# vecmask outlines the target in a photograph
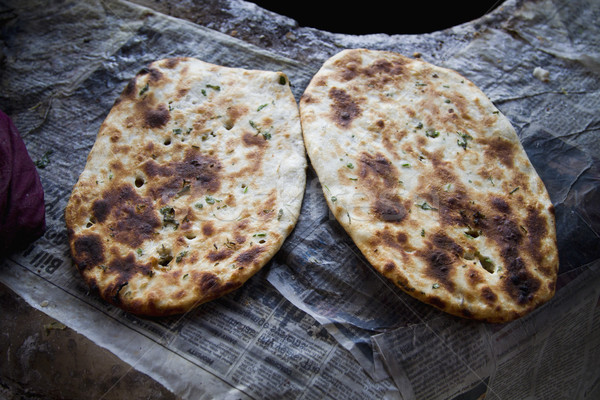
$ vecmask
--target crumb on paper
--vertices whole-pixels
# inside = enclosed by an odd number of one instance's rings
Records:
[[[414,52],[413,54],[413,58],[421,58],[422,54],[419,52]]]
[[[44,329],[46,333],[46,335],[49,335],[51,331],[56,330],[65,330],[67,326],[57,321],[55,321],[48,324],[44,325]]]
[[[549,78],[550,72],[540,67],[535,67],[533,71],[533,76],[539,80],[545,82],[549,81]]]
[[[49,305],[49,301],[47,300],[45,300],[41,302],[40,305],[42,307],[47,307]]]
[[[293,41],[291,42],[295,42],[297,39],[296,35],[291,31],[288,31],[285,36],[287,39]]]

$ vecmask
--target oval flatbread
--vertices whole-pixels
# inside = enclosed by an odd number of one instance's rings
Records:
[[[193,58],[172,58],[157,61],[142,70],[128,84],[101,126],[82,173],[73,189],[65,214],[73,260],[88,285],[107,301],[135,314],[160,316],[186,312],[199,304],[223,295],[239,287],[269,261],[295,226],[299,213],[305,185],[306,160],[297,106],[285,74],[278,72],[237,69],[209,64]]]
[[[531,164],[511,124],[475,85],[456,72],[389,52],[356,49],[343,51],[328,60],[313,78],[300,100],[300,114],[307,153],[322,185],[329,206],[335,216],[373,267],[410,295],[451,314],[469,318],[494,322],[510,321],[531,311],[554,296],[558,264],[554,211],[545,187]]]

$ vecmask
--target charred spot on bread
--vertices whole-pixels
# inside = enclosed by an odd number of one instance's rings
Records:
[[[107,301],[135,314],[159,316],[184,312],[237,288],[264,266],[292,229],[297,219],[306,178],[306,163],[298,111],[287,77],[279,72],[236,69],[205,63],[194,58],[178,57],[155,61],[141,70],[128,83],[101,125],[82,174],[74,187],[65,212],[71,252],[84,281]],[[256,232],[265,232],[260,241],[251,239]],[[286,214],[277,213],[285,207]]]
[[[374,268],[416,298],[458,316],[494,322],[506,322],[524,315],[545,302],[554,294],[558,261],[553,214],[550,199],[508,120],[474,84],[455,71],[390,52],[362,49],[349,49],[332,56],[314,76],[302,97],[300,109],[306,147],[333,214]]]
[[[376,74],[402,75],[404,71],[403,67],[405,63],[401,60],[395,60],[391,61],[386,59],[377,59],[365,69],[364,72],[367,76],[372,76]]]
[[[407,210],[400,197],[396,195],[392,195],[382,194],[381,197],[377,197],[372,207],[372,210],[379,220],[396,223],[402,222],[406,217],[408,213]]]
[[[396,266],[394,262],[392,261],[388,261],[384,266],[384,273],[389,273],[394,270],[395,270]]]
[[[457,257],[461,257],[463,255],[464,251],[463,247],[458,244],[443,232],[438,232],[433,234],[431,240],[434,247],[439,249],[444,250],[452,254]]]
[[[236,264],[244,265],[249,265],[256,261],[259,257],[265,250],[265,248],[261,246],[254,246],[249,249],[243,252],[238,255],[235,260]]]
[[[101,197],[92,203],[92,214],[98,223],[107,223],[110,225],[111,237],[118,241],[136,248],[145,240],[152,237],[156,229],[160,227],[160,221],[154,211],[152,203],[150,199],[140,197],[131,185],[126,184],[104,192]]]
[[[205,221],[202,225],[202,232],[204,235],[205,236],[209,237],[213,235],[215,232],[214,223],[211,221]]]
[[[447,308],[447,304],[444,300],[437,296],[431,296],[429,300],[430,304],[442,310],[444,310]]]
[[[329,90],[329,96],[333,101],[331,115],[332,120],[337,124],[345,128],[349,127],[353,120],[361,114],[361,109],[357,103],[345,90],[336,88],[334,87]]]
[[[487,303],[491,306],[493,306],[496,302],[498,300],[498,296],[488,287],[483,287],[481,290],[481,296],[484,300]]]
[[[148,77],[149,82],[156,83],[163,79],[164,75],[163,74],[159,69],[155,68],[150,68],[148,69],[149,75],[149,79]]]
[[[520,305],[531,303],[533,299],[533,297],[540,287],[540,281],[532,276],[530,273],[523,268],[519,268],[515,265],[520,265],[520,258],[515,258],[508,269],[511,271],[508,277],[505,281],[505,287],[510,296],[516,300]]]
[[[74,260],[80,270],[84,270],[99,265],[104,262],[104,248],[102,240],[100,236],[96,234],[88,234],[75,238],[73,246],[74,250],[74,255],[73,253]]]
[[[124,283],[129,281],[136,274],[148,275],[153,268],[148,264],[141,264],[137,262],[133,253],[130,253],[124,257],[118,256],[114,258],[108,265],[107,272],[110,272],[114,274],[116,281]]]
[[[360,161],[361,167],[360,171],[361,181],[362,183],[365,179],[374,179],[381,182],[373,182],[373,188],[380,187],[383,191],[390,186],[396,186],[398,183],[398,173],[396,168],[389,159],[387,159],[384,155],[380,153],[373,155],[363,152],[360,157]],[[379,187],[379,183],[384,184]]]
[[[491,204],[495,210],[500,212],[501,213],[506,214],[510,214],[511,210],[511,209],[507,202],[503,199],[499,197],[492,197],[491,202]]]
[[[208,253],[207,257],[209,261],[214,262],[220,261],[228,258],[234,253],[231,249],[227,248],[223,249],[212,251]]]
[[[540,250],[542,247],[542,242],[547,236],[547,222],[541,215],[539,210],[534,207],[528,207],[527,212],[527,216],[525,220],[525,226],[527,233],[527,237],[528,241],[527,246],[527,250],[536,261],[541,264],[545,255]]]
[[[268,144],[266,140],[262,135],[258,134],[253,134],[249,132],[245,132],[242,137],[242,138],[244,145],[249,146],[254,146],[263,147],[268,145]]]
[[[454,284],[450,276],[454,268],[454,261],[452,256],[448,252],[438,249],[434,249],[429,251],[421,251],[417,254],[425,259],[428,266],[427,273],[433,280],[442,284],[452,293],[454,290]]]
[[[144,127],[151,128],[155,128],[164,127],[170,119],[170,114],[168,109],[165,104],[160,104],[155,108],[147,108],[143,110],[143,115]]]
[[[514,168],[514,159],[515,147],[513,143],[507,140],[497,137],[486,139],[479,139],[484,146],[484,153],[488,159],[493,160],[497,159],[507,168]]]
[[[163,64],[166,67],[164,68],[173,69],[178,66],[180,62],[184,60],[183,58],[177,57],[171,57],[173,58],[166,59]]]

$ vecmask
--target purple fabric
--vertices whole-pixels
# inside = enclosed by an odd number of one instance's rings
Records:
[[[34,164],[28,153],[24,143],[11,119],[0,110],[0,255],[5,255],[24,248],[27,244],[40,237],[46,229],[45,214],[44,193],[38,173]]]

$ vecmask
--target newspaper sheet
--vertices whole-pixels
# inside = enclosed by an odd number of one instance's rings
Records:
[[[364,399],[369,398],[425,399],[599,398],[600,386],[599,291],[600,229],[599,152],[600,56],[598,52],[600,5],[593,1],[508,1],[486,25],[458,27],[451,34],[466,32],[464,41],[438,52],[438,60],[474,81],[514,124],[528,154],[549,191],[556,210],[561,284],[554,300],[527,317],[506,325],[489,325],[453,318],[415,300],[376,274],[328,211],[319,181],[310,169],[300,221],[273,261],[237,291],[182,316],[158,319],[138,318],[107,305],[88,292],[68,254],[63,214],[71,189],[81,171],[102,120],[129,78],[152,60],[170,56],[192,56],[221,65],[284,71],[290,77],[297,100],[319,66],[296,62],[194,24],[118,0],[104,1],[69,1],[40,10],[33,1],[11,1],[10,8],[17,17],[4,41],[5,66],[1,82],[0,107],[12,117],[34,159],[47,155],[51,163],[40,172],[45,192],[47,233],[27,249],[0,261],[0,280],[34,306],[95,341],[184,398]],[[390,50],[410,42],[416,52],[441,50],[443,34],[388,37]],[[537,66],[549,72],[549,79],[543,82],[532,74]],[[351,38],[354,48],[370,41]]]

